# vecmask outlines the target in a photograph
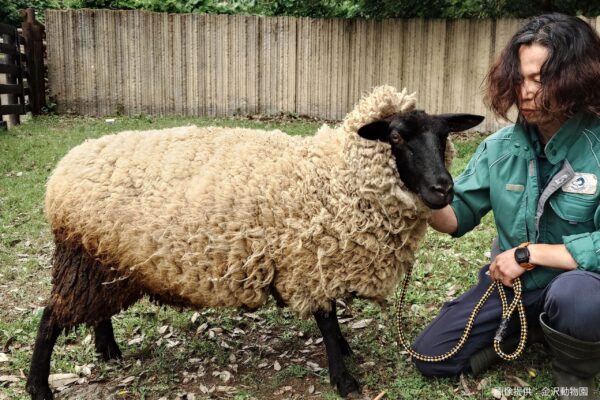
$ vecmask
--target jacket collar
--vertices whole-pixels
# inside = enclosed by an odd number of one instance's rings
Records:
[[[545,146],[545,153],[549,162],[553,164],[557,164],[564,160],[570,148],[579,137],[581,132],[589,121],[587,116],[583,113],[578,113],[565,122],[553,136]],[[511,152],[515,155],[529,159],[535,158],[535,152],[526,125],[517,122],[514,126],[513,134],[511,138]]]

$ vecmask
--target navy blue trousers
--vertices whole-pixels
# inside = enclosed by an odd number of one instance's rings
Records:
[[[530,330],[539,329],[539,313],[546,312],[550,326],[561,332],[581,340],[595,342],[600,341],[600,274],[581,270],[573,270],[558,275],[546,288],[524,292],[522,297]],[[486,274],[489,264],[480,270],[478,284],[456,299],[444,304],[439,314],[419,335],[412,346],[417,352],[427,355],[440,355],[450,350],[458,341],[462,334],[468,318],[474,307],[492,282]],[[476,317],[472,331],[464,347],[452,358],[444,362],[432,363],[414,360],[416,367],[424,376],[435,377],[448,377],[470,372],[469,358],[481,349],[492,345],[495,334],[501,320],[501,303],[498,295],[495,291]],[[516,312],[509,322],[505,337],[519,333],[519,320]],[[512,289],[505,287],[509,303],[513,297]]]

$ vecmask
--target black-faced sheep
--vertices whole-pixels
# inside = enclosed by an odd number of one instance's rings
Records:
[[[199,308],[224,306],[254,309],[266,303],[269,294],[302,317],[313,315],[324,337],[331,381],[343,396],[359,389],[358,383],[346,369],[342,356],[351,350],[341,333],[335,311],[335,299],[366,298],[381,302],[391,293],[405,269],[414,259],[414,252],[425,231],[429,208],[443,208],[452,199],[452,181],[445,164],[450,161],[453,147],[446,142],[450,131],[461,131],[477,125],[483,117],[463,114],[433,116],[414,110],[415,97],[384,85],[362,99],[336,130],[325,125],[312,137],[291,137],[279,131],[189,127],[142,132],[126,132],[88,141],[73,149],[58,165],[48,181],[45,209],[56,243],[53,265],[53,288],[41,320],[26,388],[35,400],[53,398],[48,383],[50,358],[56,339],[62,330],[83,323],[94,326],[96,349],[105,360],[122,356],[113,335],[111,317],[146,294],[161,303]]]

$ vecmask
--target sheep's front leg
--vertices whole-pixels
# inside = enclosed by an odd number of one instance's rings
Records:
[[[352,350],[350,346],[344,337],[341,331],[337,317],[336,304],[335,299],[332,303],[332,309],[331,314],[334,321],[334,333],[339,340],[340,345],[341,349],[341,353],[345,356],[352,354]]]
[[[343,348],[342,341],[345,341],[341,335],[334,307],[330,313],[318,312],[314,313],[315,319],[323,337],[328,358],[330,378],[332,384],[336,386],[338,391],[341,396],[345,396],[352,392],[358,392],[359,388],[358,382],[352,376],[347,369],[344,363],[342,349]],[[346,342],[347,350],[349,347]]]
[[[106,361],[113,359],[121,359],[122,355],[117,343],[115,342],[113,327],[110,318],[100,322],[94,326],[95,336],[95,344],[96,352],[100,354],[102,358]]]

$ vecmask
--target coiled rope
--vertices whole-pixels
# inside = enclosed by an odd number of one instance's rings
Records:
[[[497,354],[503,359],[509,361],[517,359],[522,353],[525,347],[527,336],[527,323],[524,306],[522,300],[522,286],[519,278],[514,279],[513,283],[514,297],[509,306],[508,304],[505,289],[500,281],[493,281],[476,305],[470,315],[461,337],[455,346],[450,350],[442,355],[432,356],[419,353],[412,349],[409,343],[404,336],[403,327],[403,310],[405,297],[411,277],[412,271],[412,265],[408,270],[404,279],[400,294],[397,298],[396,303],[396,312],[398,328],[398,341],[410,355],[414,359],[426,362],[439,362],[444,361],[454,356],[463,347],[467,340],[473,327],[474,321],[477,315],[494,290],[497,289],[501,300],[502,308],[502,319],[493,341],[493,346]],[[516,350],[512,353],[508,354],[503,352],[500,346],[505,334],[509,319],[516,309],[518,311],[521,328],[520,331],[520,339]]]

